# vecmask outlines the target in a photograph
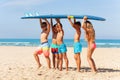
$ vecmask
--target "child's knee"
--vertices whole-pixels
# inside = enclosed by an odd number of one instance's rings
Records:
[[[64,60],[68,59],[67,58],[67,56],[64,56]]]
[[[33,56],[37,56],[39,54],[35,51],[33,54]]]
[[[45,51],[47,52],[44,52],[44,56],[47,57],[49,57],[49,53],[50,55],[49,51]]]
[[[62,60],[63,58],[64,57],[59,57],[59,60]]]
[[[77,60],[77,56],[75,55],[74,54],[74,59]]]
[[[39,55],[43,53],[44,52],[40,49],[41,50],[35,50],[34,55],[38,55],[39,53]]]
[[[56,56],[57,55],[53,54],[52,57],[55,58]]]
[[[87,56],[87,60],[89,60],[93,58],[91,56]]]
[[[59,59],[59,56],[56,56],[57,59]]]
[[[75,60],[78,60],[76,59],[78,58],[74,57]]]

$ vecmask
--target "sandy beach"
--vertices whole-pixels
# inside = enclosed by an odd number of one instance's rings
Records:
[[[98,73],[96,74],[91,73],[91,70],[89,66],[86,58],[87,50],[86,48],[83,48],[81,55],[82,62],[81,67],[81,71],[83,72],[76,72],[76,66],[75,61],[73,55],[73,49],[72,47],[68,47],[68,51],[67,53],[69,61],[69,70],[70,71],[66,72],[65,68],[61,71],[52,69],[48,70],[46,65],[46,61],[43,55],[40,56],[41,62],[43,66],[41,69],[37,70],[37,66],[33,56],[33,53],[36,48],[37,47],[18,47],[8,46],[10,47],[4,46],[0,46],[0,80],[119,80],[120,78],[120,49],[118,48],[96,48],[96,49],[93,56],[94,59],[98,70]],[[64,67],[66,66],[64,65],[63,65]],[[50,57],[52,56],[51,54]]]

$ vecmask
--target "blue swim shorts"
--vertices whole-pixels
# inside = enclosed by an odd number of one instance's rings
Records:
[[[83,52],[82,51],[82,46],[80,42],[75,42],[73,46],[74,48],[74,52],[75,54]]]
[[[58,45],[58,50],[59,54],[64,53],[68,52],[67,51],[66,45],[64,43],[60,45]]]

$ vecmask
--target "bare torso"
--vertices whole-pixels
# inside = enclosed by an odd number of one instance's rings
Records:
[[[79,28],[75,33],[74,38],[74,42],[79,42],[80,41],[81,31]]]
[[[48,41],[47,37],[48,39],[48,34],[46,32],[42,32],[40,37],[41,41],[41,43],[46,42]]]
[[[92,25],[91,24],[87,24],[86,33],[86,38],[89,44],[90,43],[94,43],[95,41],[95,30],[94,30]]]
[[[52,36],[52,42],[53,44],[57,44],[57,33],[54,32]]]
[[[64,42],[63,41],[64,31],[62,29],[59,33],[58,31],[57,38],[57,44],[60,45]]]

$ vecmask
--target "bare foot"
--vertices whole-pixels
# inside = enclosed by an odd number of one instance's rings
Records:
[[[97,70],[93,71],[92,70],[93,74],[97,74]]]
[[[75,70],[78,72],[81,72],[80,69]]]
[[[68,68],[66,68],[66,71],[68,71]]]
[[[84,70],[80,70],[81,73],[86,72]]]
[[[97,74],[97,71],[92,72],[95,74]]]
[[[43,65],[40,64],[37,69],[38,69]]]
[[[62,68],[59,68],[60,71],[62,71]]]
[[[79,70],[77,70],[77,72],[82,72]]]

